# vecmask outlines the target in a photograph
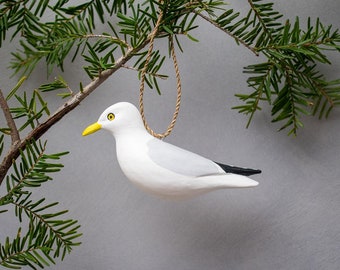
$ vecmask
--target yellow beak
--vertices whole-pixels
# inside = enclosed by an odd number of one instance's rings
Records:
[[[101,129],[102,125],[96,122],[96,123],[93,124],[89,126],[83,131],[82,136],[86,136],[91,134]]]

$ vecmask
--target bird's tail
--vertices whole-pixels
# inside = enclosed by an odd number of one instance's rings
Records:
[[[240,174],[238,175],[249,176],[254,174],[258,174],[261,173],[261,170],[246,168],[239,167],[227,165],[215,162],[217,164],[227,173]]]

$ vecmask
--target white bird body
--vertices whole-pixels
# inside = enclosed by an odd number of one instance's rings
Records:
[[[123,172],[128,179],[145,191],[162,197],[173,198],[183,198],[190,197],[218,189],[229,188],[252,187],[258,185],[258,183],[244,175],[226,172],[221,166],[226,166],[232,170],[240,171],[248,175],[261,172],[257,170],[239,168],[216,163],[208,159],[196,154],[160,140],[149,134],[144,127],[141,117],[137,108],[132,104],[125,102],[120,102],[106,109],[100,117],[97,123],[91,125],[83,131],[83,135],[88,135],[102,128],[108,130],[116,138],[116,149],[118,162]],[[112,115],[113,119],[109,120]]]

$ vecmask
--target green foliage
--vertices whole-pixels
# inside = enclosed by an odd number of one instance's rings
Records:
[[[19,132],[23,130],[29,125],[32,129],[36,127],[37,124],[39,124],[39,119],[46,113],[48,116],[50,113],[47,107],[47,103],[43,100],[39,92],[40,91],[33,91],[33,94],[31,98],[27,98],[26,92],[24,92],[22,97],[17,95],[15,97],[19,103],[18,107],[11,108],[10,112],[14,115],[14,119],[25,117],[26,119],[25,123],[19,128]]]
[[[15,37],[19,30],[24,38],[20,40],[21,49],[12,53],[14,57],[10,67],[17,72],[29,73],[33,71],[36,65],[40,60],[45,59],[48,66],[48,74],[50,74],[54,65],[63,70],[63,64],[66,57],[70,54],[72,49],[76,47],[77,49],[73,56],[74,60],[79,51],[83,51],[86,42],[90,37],[95,28],[95,19],[98,18],[103,24],[106,16],[111,16],[113,12],[126,11],[126,1],[89,1],[77,6],[66,6],[68,1],[59,1],[53,6],[49,6],[49,1],[32,1],[40,3],[36,6],[41,6],[39,18],[35,16],[36,10],[34,10],[34,5],[27,6],[25,0],[2,9],[2,18],[8,18],[7,13],[15,12],[20,8],[26,15],[18,14],[23,23],[8,24],[6,21],[0,22],[0,30],[3,34],[2,40],[5,39],[7,30],[15,25],[17,29],[12,37]],[[56,16],[53,21],[41,21],[41,18],[46,10],[50,12],[54,12]],[[29,20],[24,19],[32,15],[35,18]],[[26,28],[30,29],[32,28],[36,31],[29,30],[25,30]]]
[[[61,89],[66,89],[69,91],[67,92],[58,93],[57,95],[63,97],[61,98],[65,98],[71,96],[72,96],[73,92],[72,91],[65,80],[60,76],[58,76],[53,82],[41,85],[35,92],[39,93],[38,89],[39,90],[42,92],[47,92],[56,90]],[[44,104],[43,100],[41,98],[40,100],[41,104]],[[46,111],[47,115],[50,115],[49,111]],[[47,106],[44,107],[47,109]],[[45,105],[47,105],[46,102]]]
[[[50,112],[47,106],[47,102],[43,98],[39,90],[37,89],[33,91],[32,96],[28,98],[26,90],[22,92],[21,95],[17,95],[16,93],[20,87],[26,79],[26,77],[22,77],[17,84],[9,93],[6,98],[7,101],[14,97],[17,102],[17,106],[9,108],[9,110],[12,115],[14,119],[25,118],[24,122],[18,130],[20,132],[29,127],[33,130],[39,123],[39,121],[43,116],[50,115]],[[10,131],[9,127],[0,127],[0,132],[5,134],[10,135]]]
[[[142,43],[146,39],[148,34],[150,33],[152,29],[151,22],[151,18],[156,19],[157,18],[155,14],[148,14],[148,8],[142,10],[140,4],[135,7],[132,4],[130,7],[132,15],[127,15],[120,13],[116,14],[120,20],[117,25],[120,26],[120,33],[123,34],[124,40],[126,40],[132,47],[136,47]]]
[[[77,221],[66,217],[68,210],[58,210],[58,202],[48,203],[45,198],[37,199],[34,195],[33,190],[38,188],[45,183],[52,180],[51,174],[59,172],[64,166],[58,160],[69,152],[46,154],[46,142],[37,141],[31,138],[26,140],[24,146],[19,149],[18,159],[11,161],[11,170],[8,170],[2,185],[6,190],[0,198],[0,214],[11,211],[15,214],[21,226],[18,226],[17,234],[13,237],[8,236],[0,241],[0,265],[12,269],[20,269],[24,266],[28,266],[33,269],[42,268],[54,264],[56,258],[64,259],[65,255],[71,252],[73,247],[80,245],[79,238],[82,234],[78,232],[80,227]],[[44,85],[33,91],[30,95],[23,91],[19,95],[19,90],[26,78],[22,77],[5,98],[0,99],[1,104],[10,100],[16,101],[8,110],[14,122],[21,117],[23,125],[17,130],[20,134],[23,130],[33,131],[40,125],[39,120],[44,116],[51,115],[41,92],[68,87],[62,77],[57,78],[52,84]],[[12,135],[14,131],[9,127],[0,127],[1,134],[0,139],[0,156],[2,157],[6,139],[5,136]],[[17,142],[12,142],[12,148],[16,147]],[[5,162],[0,167],[1,172]],[[10,116],[5,114],[7,119]]]
[[[283,20],[283,15],[274,9],[273,3],[260,0],[248,0],[249,11],[245,16],[233,9],[229,9],[224,1],[145,1],[141,3],[134,1],[87,1],[76,6],[70,5],[64,0],[51,5],[46,1],[34,1],[30,4],[26,1],[8,1],[1,7],[0,40],[5,40],[8,29],[15,27],[14,36],[21,32],[20,49],[14,52],[11,66],[16,73],[28,74],[33,71],[38,62],[44,59],[47,64],[49,75],[55,66],[64,69],[64,61],[71,55],[73,61],[79,57],[85,59],[84,71],[92,80],[101,76],[103,71],[114,69],[118,58],[129,50],[138,48],[146,42],[157,21],[159,9],[163,11],[163,18],[156,38],[173,38],[182,51],[178,36],[183,35],[194,41],[199,41],[190,33],[198,27],[197,18],[202,17],[232,37],[239,44],[244,46],[255,54],[264,56],[266,60],[261,63],[251,64],[244,68],[244,72],[249,74],[248,85],[253,91],[248,94],[236,94],[244,104],[234,107],[241,112],[249,115],[248,127],[256,111],[260,110],[262,102],[267,102],[272,108],[273,122],[281,122],[281,129],[289,128],[288,134],[295,134],[302,125],[302,116],[311,114],[326,118],[334,107],[339,104],[339,80],[328,80],[318,69],[319,64],[330,64],[330,60],[324,50],[339,50],[340,36],[337,29],[322,24],[319,19],[309,19],[305,27],[301,26],[298,18],[293,22]],[[160,50],[156,49],[147,68],[146,82],[150,88],[155,88],[160,94],[158,79],[167,77],[159,74],[167,56]],[[135,54],[133,68],[140,73],[145,63],[147,49]],[[55,14],[53,21],[42,22],[41,18],[47,11]],[[103,33],[95,33],[97,23],[106,25],[107,30]],[[66,93],[59,94],[64,98],[73,94],[70,90]]]
[[[116,48],[116,47],[111,49],[110,51],[106,52],[104,56],[100,56],[99,53],[103,52],[105,47],[107,46],[100,46],[104,44],[102,43],[104,42],[100,41],[93,44],[95,45],[90,45],[90,43],[86,43],[87,51],[88,51],[88,55],[83,55],[84,59],[89,65],[90,66],[85,66],[84,68],[86,72],[91,79],[93,79],[97,77],[104,71],[113,68],[115,64],[115,59],[113,53]]]
[[[41,34],[41,26],[39,22],[39,17],[42,16],[47,7],[49,1],[45,0],[41,1],[33,1],[26,0],[22,1],[1,1],[0,12],[0,46],[2,45],[2,41],[6,39],[6,34],[9,29],[13,27],[17,28],[12,35],[12,38],[16,36],[18,33],[23,36],[33,36],[37,34]]]
[[[13,172],[6,177],[6,182],[7,192],[9,196],[16,195],[20,195],[24,192],[21,191],[26,187],[39,187],[43,183],[52,179],[49,175],[49,173],[59,172],[63,165],[58,163],[54,163],[53,161],[57,160],[68,152],[50,155],[45,154],[46,143],[42,144],[41,142],[32,141],[26,144],[26,149],[20,151],[20,163],[13,162]]]
[[[150,88],[152,89],[155,87],[159,95],[161,93],[157,80],[159,78],[165,79],[169,76],[162,74],[158,74],[159,70],[161,69],[162,65],[165,60],[165,56],[161,56],[158,50],[154,52],[152,52],[150,60],[147,67],[146,72],[147,76],[145,77],[145,81]],[[146,60],[146,53],[142,53],[139,58],[136,62],[134,66],[135,67],[140,71],[144,68]]]
[[[77,240],[81,235],[78,231],[80,226],[76,220],[69,219],[65,219],[64,216],[68,211],[53,211],[58,202],[45,204],[45,198],[34,200],[30,189],[39,187],[47,181],[52,180],[51,173],[58,172],[64,165],[55,162],[68,152],[53,154],[45,154],[46,143],[32,141],[26,144],[26,149],[20,152],[20,160],[13,163],[13,172],[6,177],[6,194],[0,198],[0,213],[7,211],[12,207],[20,223],[26,218],[29,223],[26,234],[20,226],[17,234],[12,240],[7,236],[3,244],[0,243],[0,265],[10,268],[19,269],[23,266],[27,265],[34,269],[38,267],[42,268],[56,262],[53,259],[59,257],[63,259],[67,253],[71,252],[72,247],[80,244]],[[0,141],[2,144],[3,138],[2,134]]]
[[[249,1],[250,7],[248,14],[240,19],[240,14],[231,9],[218,16],[214,21],[219,27],[234,37],[237,43],[242,44],[258,55],[261,54],[267,58],[265,62],[249,65],[243,71],[251,76],[247,80],[248,86],[254,90],[249,94],[236,94],[245,104],[233,108],[250,115],[247,126],[249,126],[255,112],[260,109],[260,101],[265,101],[272,106],[273,122],[284,122],[279,130],[289,128],[288,134],[296,135],[298,128],[303,126],[301,119],[303,115],[318,114],[320,118],[328,115],[335,106],[339,105],[340,93],[340,87],[339,80],[328,81],[318,70],[318,64],[331,64],[324,50],[331,50],[340,51],[340,35],[337,29],[333,30],[331,26],[325,26],[317,18],[314,24],[309,17],[305,30],[300,25],[299,18],[295,18],[293,25],[290,21],[280,22],[282,15],[273,9],[273,4],[259,0]]]

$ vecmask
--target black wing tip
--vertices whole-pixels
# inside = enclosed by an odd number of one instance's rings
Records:
[[[262,171],[258,169],[244,168],[233,166],[223,164],[216,162],[214,162],[218,165],[227,173],[232,173],[241,175],[248,176],[256,174],[258,174],[262,173]]]

